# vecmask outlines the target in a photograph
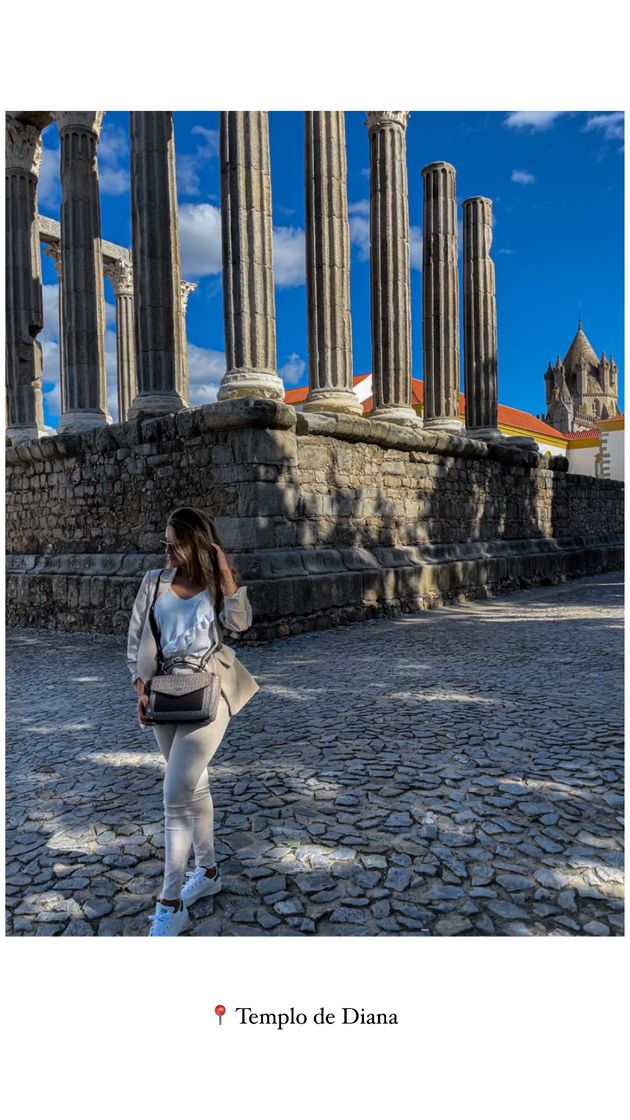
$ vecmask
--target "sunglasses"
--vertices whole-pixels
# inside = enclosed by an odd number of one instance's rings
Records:
[[[177,546],[165,540],[160,540],[160,544],[164,547],[166,551],[174,553],[178,552]]]

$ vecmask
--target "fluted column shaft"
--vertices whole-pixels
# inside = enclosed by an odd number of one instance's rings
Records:
[[[6,117],[6,284],[7,434],[14,441],[38,437],[44,434],[43,403],[41,383],[42,369],[42,349],[37,337],[43,326],[42,289],[36,194],[42,148],[41,133],[37,128]]]
[[[59,336],[58,351],[59,355],[60,393],[60,405],[62,415],[66,410],[66,367],[63,343],[63,280],[61,256],[61,246],[59,242],[52,242],[44,245],[44,252],[54,263],[58,284],[58,302]]]
[[[227,368],[217,394],[219,400],[241,396],[254,396],[283,400],[284,388],[276,369],[276,345],[270,159],[267,112],[243,112],[223,111],[220,117],[221,201],[224,323]]]
[[[189,369],[187,335],[186,324],[186,316],[188,301],[191,293],[197,289],[198,285],[193,282],[181,280],[180,289],[182,315],[181,319],[182,323],[182,358],[180,382],[178,386],[178,390],[186,405],[188,405],[189,399]]]
[[[423,233],[423,361],[424,383],[424,427],[456,432],[464,428],[459,416],[459,301],[457,211],[455,188],[455,169],[449,163],[437,162],[423,168],[424,204]]]
[[[118,418],[120,423],[128,419],[130,407],[137,394],[137,375],[134,307],[133,270],[130,261],[119,260],[106,264],[104,271],[111,281],[115,296],[116,316],[117,377]]]
[[[420,425],[421,421],[412,407],[410,269],[408,196],[406,156],[406,126],[409,115],[408,111],[370,111],[367,116],[368,135],[370,140],[370,262],[373,406],[370,418]]]
[[[66,374],[64,394],[64,408],[58,430],[79,429],[112,422],[107,409],[104,337],[105,327],[99,186],[97,160],[97,149],[103,112],[55,112],[53,116],[58,126],[61,148],[61,243],[63,286],[63,349]]]
[[[497,426],[498,414],[498,370],[495,271],[490,252],[492,237],[492,201],[483,197],[473,197],[463,202],[464,273],[464,366],[467,432],[478,438],[495,438],[501,434]]]
[[[132,241],[138,392],[129,410],[130,417],[137,418],[155,416],[186,407],[180,392],[183,358],[182,348],[183,336],[180,284],[180,261],[173,119],[172,112],[130,112]]]
[[[353,390],[350,300],[350,247],[347,194],[347,167],[344,112],[305,112],[306,263],[309,358],[309,392],[303,406],[305,411],[334,411],[362,415],[363,407]]]

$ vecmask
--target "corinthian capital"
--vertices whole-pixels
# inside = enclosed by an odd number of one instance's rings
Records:
[[[31,175],[37,180],[39,173],[42,155],[42,139],[40,130],[32,125],[24,124],[7,115],[6,120],[6,171]]]
[[[182,280],[180,283],[180,288],[182,312],[185,316],[186,313],[187,305],[190,294],[197,289],[198,285],[192,282]]]
[[[379,129],[394,125],[400,125],[404,132],[411,111],[367,111],[367,115],[366,124],[368,128],[368,135]]]
[[[104,275],[110,279],[116,296],[129,295],[133,295],[133,270],[131,262],[123,260],[117,260],[104,265]]]
[[[102,121],[105,111],[86,112],[78,111],[62,111],[51,113],[60,133],[69,128],[92,132],[99,138]]]
[[[58,278],[61,279],[62,272],[61,271],[62,260],[61,255],[61,247],[59,242],[54,242],[50,243],[45,243],[43,247],[45,255],[49,257],[54,263]]]

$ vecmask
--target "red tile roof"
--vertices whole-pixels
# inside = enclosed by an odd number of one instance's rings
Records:
[[[595,427],[594,428],[576,431],[566,434],[564,438],[569,441],[573,441],[586,438],[592,438],[599,437],[600,433],[600,429]]]

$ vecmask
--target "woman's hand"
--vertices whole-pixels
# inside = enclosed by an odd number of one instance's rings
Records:
[[[138,720],[141,726],[150,726],[152,722],[151,719],[146,717],[146,709],[148,708],[150,699],[148,695],[144,694],[140,694],[138,697],[137,706],[137,712],[136,712]]]
[[[224,551],[218,543],[212,541],[211,543],[216,552],[217,560],[219,568],[222,572],[229,571],[229,566]]]
[[[235,581],[222,548],[215,542],[211,542],[216,552],[218,565],[221,579],[222,590],[224,595],[232,595],[238,590],[238,586]]]

